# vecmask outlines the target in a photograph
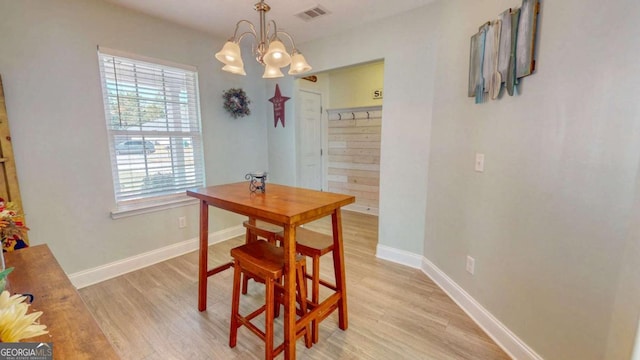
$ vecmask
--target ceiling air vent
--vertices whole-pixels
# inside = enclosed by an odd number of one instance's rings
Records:
[[[303,20],[308,21],[314,20],[319,18],[320,17],[330,14],[330,12],[325,8],[319,5],[317,5],[312,8],[305,11],[299,13],[295,15]]]

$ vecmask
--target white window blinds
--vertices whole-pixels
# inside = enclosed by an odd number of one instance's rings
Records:
[[[202,139],[200,123],[197,77],[195,70],[120,56],[118,52],[100,48],[99,58],[106,119],[109,138],[115,195],[118,208],[124,208],[138,204],[172,199],[171,194],[183,194],[186,189],[204,185],[204,165],[202,153]]]

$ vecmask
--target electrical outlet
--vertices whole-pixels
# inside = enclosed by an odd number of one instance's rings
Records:
[[[186,217],[184,216],[180,217],[178,219],[179,224],[179,228],[185,228],[186,226]]]
[[[475,260],[473,257],[469,256],[467,256],[466,261],[466,271],[473,275],[475,270]]]
[[[475,171],[480,172],[484,172],[484,167],[485,155],[481,153],[476,153],[475,158]]]

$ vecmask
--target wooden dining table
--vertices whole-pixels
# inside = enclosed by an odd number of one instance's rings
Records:
[[[285,258],[284,287],[285,306],[284,325],[284,349],[285,359],[296,359],[296,332],[311,321],[337,308],[339,315],[339,329],[346,330],[348,326],[347,295],[345,276],[343,242],[341,218],[341,207],[355,202],[355,196],[306,189],[269,183],[265,192],[251,192],[248,181],[187,190],[187,194],[200,200],[199,268],[198,311],[205,311],[207,306],[207,283],[208,277],[233,266],[231,262],[209,269],[208,264],[208,243],[209,205],[245,216],[252,222],[259,220],[283,227],[284,231],[283,245]],[[295,261],[296,227],[327,216],[331,216],[334,245],[333,256],[337,291],[308,313],[296,321],[295,274]]]

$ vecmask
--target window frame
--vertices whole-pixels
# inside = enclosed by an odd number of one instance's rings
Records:
[[[203,136],[200,105],[200,100],[197,68],[190,66],[148,57],[99,46],[97,50],[100,75],[100,83],[104,108],[105,124],[108,138],[112,178],[113,194],[116,208],[111,211],[111,217],[114,219],[189,205],[196,204],[198,200],[186,195],[186,190],[195,186],[182,186],[176,193],[143,195],[138,198],[130,199],[122,199],[121,183],[120,181],[116,146],[120,143],[117,138],[124,135],[132,136],[128,141],[141,141],[145,142],[152,137],[168,137],[170,146],[181,137],[190,138],[190,146],[192,150],[193,167],[197,185],[195,187],[206,185],[206,176],[203,143]],[[122,130],[114,129],[110,122],[110,106],[103,60],[104,57],[112,57],[133,62],[143,62],[147,65],[161,69],[169,68],[173,70],[181,71],[193,77],[193,98],[187,102],[187,106],[193,106],[194,110],[195,121],[189,121],[189,131],[172,131],[142,130],[137,131],[130,129]],[[183,152],[185,147],[179,146],[173,146],[169,149],[172,154],[179,147]],[[172,162],[171,169],[172,173],[186,167],[177,167]],[[150,172],[150,168],[146,162],[146,152],[144,169],[146,173]],[[167,114],[164,114],[168,126],[171,124]],[[188,159],[183,155],[182,161]],[[134,132],[138,138],[133,138]],[[138,92],[138,85],[134,85]],[[119,110],[119,117],[123,114]],[[169,101],[166,97],[164,103]]]

